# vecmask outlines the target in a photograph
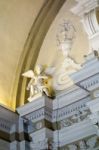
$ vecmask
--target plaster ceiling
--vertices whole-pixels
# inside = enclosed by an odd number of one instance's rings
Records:
[[[15,0],[0,0],[0,100],[1,104],[8,105],[10,108],[11,103],[13,103],[12,100],[11,95],[11,91],[13,87],[13,83],[15,79],[16,70],[17,68],[18,62],[22,53],[23,48],[28,34],[32,25],[42,6],[44,2],[44,0],[19,0],[21,1]]]
[[[0,100],[1,104],[11,108],[12,107],[13,99],[11,95],[12,93],[16,77],[16,71],[18,67],[19,64],[20,66],[20,57],[22,60],[22,55],[24,55],[23,47],[27,39],[27,37],[33,24],[45,1],[46,0],[19,0],[21,1],[13,0],[1,0],[0,3],[0,56]],[[87,52],[88,54],[88,43],[87,36],[80,21],[80,18],[72,14],[69,10],[75,4],[74,0],[67,0],[62,7],[58,13],[56,17],[52,23],[45,37],[38,56],[37,63],[57,66],[61,62],[63,58],[61,53],[58,49],[56,41],[56,35],[59,29],[59,24],[62,23],[63,19],[68,19],[72,21],[77,31],[76,32],[76,38],[73,45],[71,53],[71,55],[77,62],[81,62],[83,61],[83,57]]]

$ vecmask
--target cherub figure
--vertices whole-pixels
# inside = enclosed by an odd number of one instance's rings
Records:
[[[54,67],[50,67],[46,68],[45,67],[41,65],[38,65],[36,66],[34,71],[30,70],[22,74],[24,77],[31,78],[30,82],[28,83],[27,90],[31,91],[30,92],[30,94],[28,100],[31,101],[34,96],[39,93],[45,93],[48,97],[53,98],[54,98],[54,92],[50,84],[50,80],[55,69]]]

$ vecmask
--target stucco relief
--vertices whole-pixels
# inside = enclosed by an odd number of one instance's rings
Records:
[[[58,43],[59,49],[62,53],[64,57],[64,59],[62,63],[61,64],[61,68],[57,70],[54,76],[54,81],[53,81],[54,83],[53,84],[55,89],[58,90],[63,90],[68,87],[74,84],[73,83],[73,82],[69,75],[75,72],[81,68],[81,65],[76,63],[72,57],[71,59],[70,52],[75,38],[76,32],[76,30],[73,24],[69,21],[65,21],[63,24],[62,26],[61,24],[61,29],[58,35],[57,36]]]

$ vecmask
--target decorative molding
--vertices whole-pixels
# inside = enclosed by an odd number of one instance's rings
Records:
[[[40,150],[47,149],[48,149],[48,139],[46,137],[46,139],[39,141],[36,143],[32,142],[34,143],[31,143],[31,148],[35,150],[39,150],[42,149]]]
[[[93,99],[90,95],[90,89],[93,93],[94,92],[96,87],[99,87],[99,80],[98,82],[99,74],[99,61],[92,55],[90,55],[87,59],[87,63],[84,64],[82,69],[80,71],[73,74],[71,76],[74,81],[76,85],[70,86],[72,87],[67,89],[61,92],[56,95],[56,99],[52,100],[44,96],[17,109],[17,110],[20,115],[28,120],[32,121],[32,124],[36,129],[31,132],[30,133],[31,136],[33,140],[31,144],[35,147],[41,144],[44,150],[44,145],[48,146],[49,140],[50,139],[52,139],[51,143],[50,143],[53,148],[54,149],[58,147],[60,148],[65,146],[63,145],[70,145],[71,143],[75,145],[77,141],[78,143],[79,149],[83,149],[81,148],[84,147],[84,141],[89,141],[84,139],[87,137],[92,136],[97,134],[99,137],[99,117],[96,116],[98,115],[99,116],[99,99],[98,97]],[[92,141],[92,145],[88,145],[88,142],[87,145],[87,149],[90,150],[94,144]],[[46,139],[48,139],[48,143],[44,142],[42,144],[42,141],[46,141]],[[91,120],[91,117],[93,117],[92,121],[97,121],[93,123]],[[98,148],[94,146],[95,150]],[[92,138],[90,141],[93,140]]]
[[[98,98],[99,96],[99,89],[97,89],[93,92],[93,96],[96,98]]]
[[[99,0],[82,0],[84,1],[77,0],[78,4],[73,8],[71,10],[73,13],[81,17],[81,20],[83,24],[85,30],[88,35],[90,44],[92,49],[97,50],[98,52],[99,46],[98,42],[99,40]]]
[[[82,82],[80,81],[85,80],[92,76],[95,76],[98,72],[99,74],[99,66],[98,68],[99,64],[99,61],[98,60],[96,61],[88,66],[89,67],[86,66],[81,69],[81,70],[76,73],[72,74],[71,77],[75,84],[78,82]]]
[[[77,124],[71,125],[73,126],[66,127],[58,131],[54,131],[54,143],[57,143],[58,141],[59,140],[59,144],[60,144],[59,146],[61,147],[70,143],[72,143],[79,140],[80,139],[82,139],[89,136],[96,134],[96,130],[95,129],[91,123],[90,120],[85,120]],[[58,138],[59,136],[59,139]]]
[[[93,100],[88,102],[87,102],[86,106],[87,105],[92,113],[95,113],[99,111],[99,98],[97,98]]]
[[[45,140],[47,138],[51,138],[53,136],[53,132],[52,131],[47,129],[48,128],[43,128],[39,130],[38,130],[35,132],[30,133],[31,138],[32,136],[32,141],[33,143],[37,143],[37,142]]]
[[[90,114],[89,117],[93,125],[96,130],[96,133],[99,137],[99,98],[96,98],[98,99],[94,99],[92,102],[88,102],[87,105],[89,108],[91,112],[91,116]]]
[[[32,112],[41,108],[45,106],[45,97],[43,97],[45,96],[41,97],[33,101],[22,106],[18,108],[17,107],[17,112],[21,115],[19,116],[23,116]]]
[[[86,98],[74,103],[69,105],[57,110],[54,110],[52,116],[52,122],[63,120],[63,119],[68,118],[71,116],[75,115],[79,110],[84,111],[82,110],[86,110],[89,108],[86,108],[86,103],[91,100],[89,99],[91,98],[87,97]]]
[[[73,115],[74,115],[80,110],[82,111],[87,110],[86,105],[87,102],[90,101],[90,97],[87,97],[83,98],[80,100],[72,104],[69,104],[67,107],[64,103],[63,107],[59,108],[57,104],[57,106],[55,110],[52,110],[53,108],[52,109],[48,108],[45,104],[44,107],[41,108],[37,110],[29,112],[29,114],[27,113],[24,117],[32,121],[33,122],[38,122],[40,120],[45,119],[51,122],[54,122],[62,120],[65,118],[67,118]],[[30,109],[29,106],[27,109],[31,110]],[[60,96],[60,100],[61,102],[61,98]]]
[[[99,1],[97,0],[85,0],[81,1],[79,0],[75,0],[78,2],[76,6],[75,6],[70,10],[75,14],[81,16],[82,16],[87,13],[91,11],[92,10],[93,10],[99,6]]]
[[[84,111],[80,110],[76,112],[75,113],[75,114],[70,117],[65,119],[61,121],[60,122],[61,129],[65,127],[72,126],[74,124],[76,124],[82,121],[87,119],[87,116],[91,113],[87,110],[82,110]]]
[[[64,60],[61,65],[61,69],[58,70],[55,74],[53,80],[53,86],[55,89],[60,91],[68,88],[74,85],[74,83],[71,77],[69,76],[72,74],[75,72],[76,72],[81,69],[81,68],[80,64],[76,64],[74,61],[74,60],[67,56]]]
[[[57,108],[61,108],[65,106],[69,105],[73,103],[76,103],[77,101],[81,101],[80,100],[85,98],[89,96],[89,92],[88,92],[83,89],[82,89],[79,87],[78,89],[67,94],[63,93],[65,94],[58,96],[56,100],[54,101],[53,102],[53,108],[54,106],[57,110]]]
[[[13,124],[13,123],[6,120],[2,118],[0,118],[0,130],[3,131],[4,131],[8,133],[15,132],[15,124]]]
[[[98,86],[99,88],[99,73],[91,77],[88,77],[90,78],[83,80],[85,81],[80,82],[80,86],[83,87],[83,88],[89,90],[87,91],[91,91],[97,88]]]
[[[69,150],[78,150],[79,147],[79,150],[94,150],[92,149],[97,150],[99,149],[99,145],[97,140],[97,136],[90,136],[92,137],[85,138],[72,144],[67,145],[67,148],[69,148]]]
[[[31,111],[29,114],[25,115],[25,119],[26,118],[34,122],[40,120],[44,119],[45,115],[45,110],[46,109],[43,108],[39,109],[35,111]]]
[[[95,10],[95,9],[89,12],[90,13],[85,14],[83,19],[82,20],[82,24],[83,22],[86,31],[89,37],[90,40],[93,36],[94,35],[97,33],[99,34],[99,26],[98,22],[97,18],[98,20],[97,16],[99,12],[99,10]]]

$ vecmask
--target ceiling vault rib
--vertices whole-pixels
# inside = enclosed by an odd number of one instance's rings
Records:
[[[66,0],[47,0],[44,4],[35,21],[32,26],[27,39],[24,47],[23,50],[22,56],[20,58],[19,64],[16,73],[16,77],[14,85],[11,96],[12,101],[15,102],[16,100],[16,105],[17,107],[24,104],[26,97],[27,93],[26,92],[27,79],[22,77],[21,74],[26,71],[30,69],[33,69],[35,64],[41,47],[44,39],[49,28],[56,16],[58,12]]]

